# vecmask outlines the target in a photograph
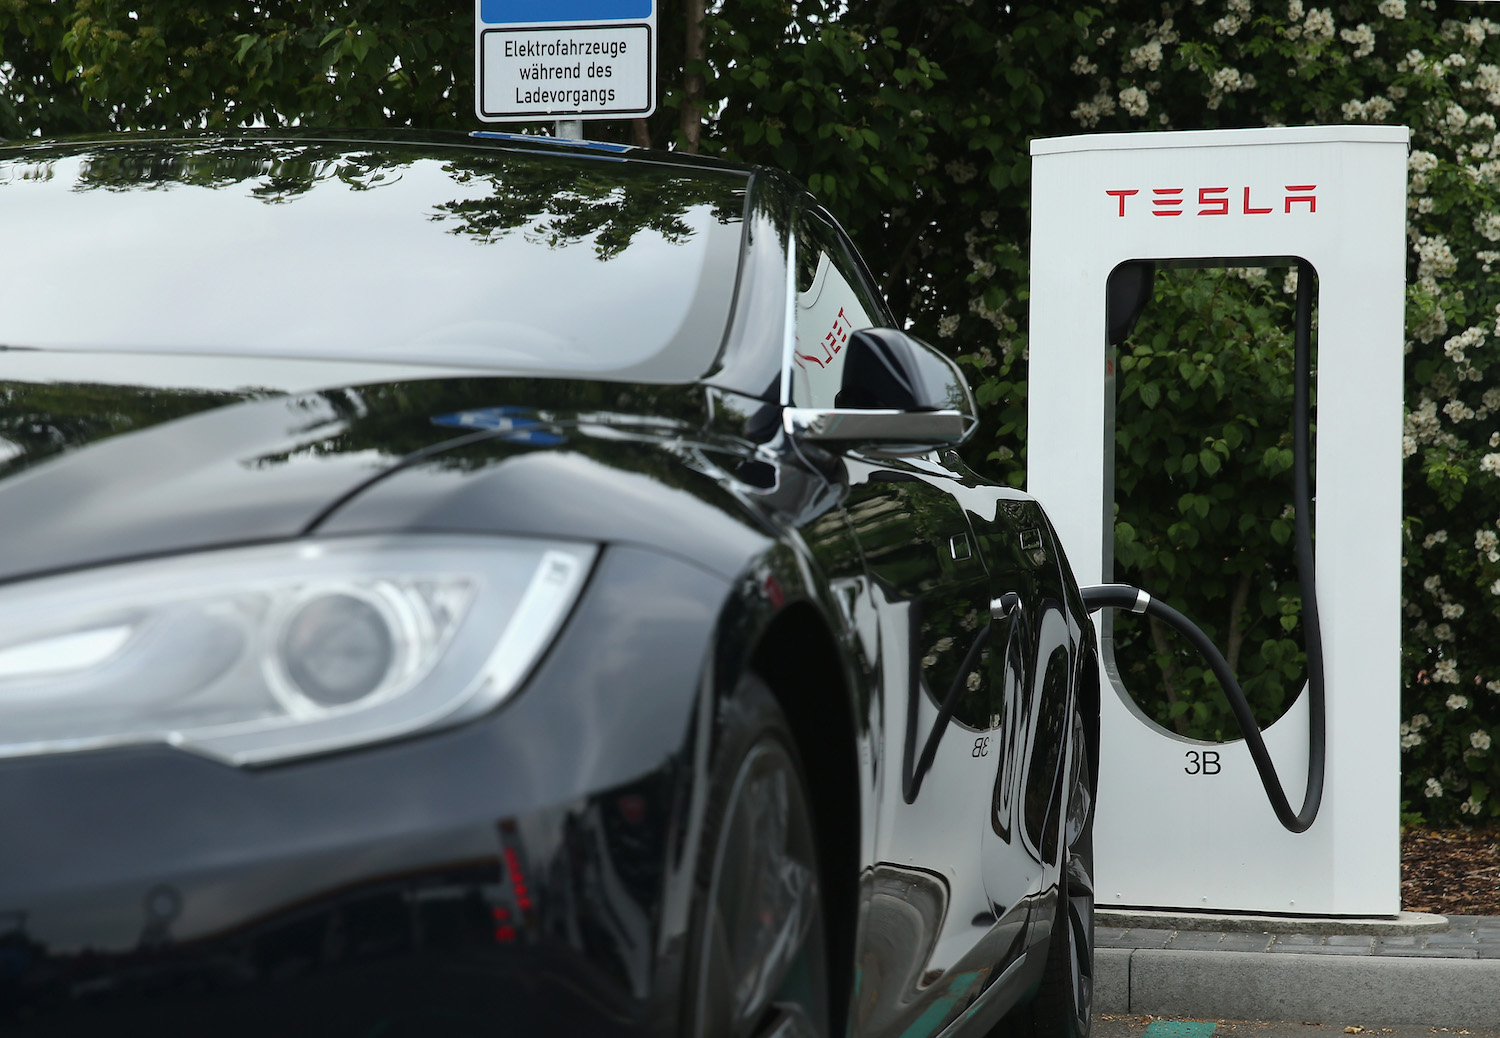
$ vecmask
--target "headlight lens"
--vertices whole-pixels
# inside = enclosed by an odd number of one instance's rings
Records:
[[[574,605],[597,551],[593,546],[509,538],[405,537],[316,541],[198,554],[104,568],[0,588],[0,757],[159,741],[239,764],[275,761],[358,745],[460,722],[500,703],[524,681]]]

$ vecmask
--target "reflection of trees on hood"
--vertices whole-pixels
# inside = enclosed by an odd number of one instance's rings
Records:
[[[79,384],[40,384],[0,381],[0,476],[8,475],[66,450],[257,396],[253,391],[239,393]]]
[[[348,150],[348,144],[336,145],[279,140],[226,142],[163,140],[153,146],[139,142],[117,147],[104,143],[86,153],[75,190],[159,190],[178,184],[208,188],[225,188],[242,182],[251,183],[250,194],[267,202],[289,201],[308,192],[318,183],[336,179],[353,190],[365,190],[398,180],[401,168],[424,156],[421,152],[377,154]]]
[[[488,188],[485,196],[435,201],[432,219],[452,222],[452,232],[490,243],[517,229],[552,248],[592,239],[600,260],[621,254],[641,230],[652,230],[671,243],[683,243],[695,233],[686,217],[690,210],[707,206],[721,224],[743,218],[745,176],[737,173],[633,164],[560,154],[555,156],[494,150],[463,153],[453,148],[430,144],[378,146],[364,152],[346,143],[282,140],[163,139],[153,145],[137,141],[126,147],[103,142],[85,150],[75,190],[162,190],[178,184],[221,190],[245,182],[252,196],[273,204],[293,201],[322,183],[336,181],[353,191],[367,191],[399,181],[403,170],[419,161],[440,162],[445,173],[471,192]],[[16,160],[39,163],[79,153],[75,147],[30,149]]]
[[[671,169],[600,164],[596,159],[565,163],[522,162],[509,158],[486,170],[484,160],[445,167],[459,183],[489,182],[494,190],[489,197],[439,204],[436,219],[453,219],[457,225],[452,230],[490,242],[518,228],[555,249],[595,237],[594,248],[601,261],[619,255],[641,230],[652,230],[674,244],[687,240],[694,232],[682,217],[692,208],[711,205],[714,216],[722,225],[743,218],[742,179],[693,169],[691,176]]]
[[[538,378],[457,378],[388,383],[321,392],[308,396],[324,404],[341,419],[336,432],[320,436],[299,450],[299,454],[324,455],[376,451],[391,457],[405,457],[470,433],[467,429],[433,424],[440,417],[501,407],[513,409],[516,417],[564,431],[577,415],[605,413],[649,419],[663,419],[687,430],[701,429],[707,416],[702,390],[692,386],[636,385],[583,380]],[[442,454],[434,460],[443,467],[474,468],[490,463],[493,453],[484,450]],[[273,463],[289,459],[286,455],[256,459],[258,463]]]
[[[516,417],[559,432],[569,444],[579,438],[571,430],[578,416],[613,416],[609,422],[655,429],[668,438],[680,433],[690,438],[708,419],[702,390],[693,386],[665,386],[550,379],[456,378],[385,383],[288,396],[272,391],[219,392],[89,384],[41,384],[0,381],[0,478],[55,456],[124,433],[140,431],[227,406],[276,407],[286,411],[285,437],[297,445],[260,454],[255,443],[244,443],[238,462],[259,469],[303,459],[377,453],[395,461],[483,431],[435,424],[440,417],[501,407],[513,410]],[[457,450],[443,449],[432,458],[439,467],[466,470],[484,468],[510,452],[535,449],[497,436]],[[599,445],[626,466],[666,479],[681,464],[622,444]],[[679,472],[667,481],[681,481]]]

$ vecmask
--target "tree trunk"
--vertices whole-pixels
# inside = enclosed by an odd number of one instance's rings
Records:
[[[1246,633],[1241,624],[1250,589],[1251,579],[1250,574],[1243,574],[1237,584],[1231,601],[1228,619],[1228,636],[1226,660],[1231,671],[1238,675],[1238,664]]]
[[[705,13],[705,0],[686,0],[685,7],[686,30],[685,39],[685,66],[689,69],[684,78],[684,94],[681,112],[681,128],[684,140],[683,150],[691,154],[697,153],[702,131],[702,109],[701,102],[704,86],[703,76],[693,69],[694,63],[701,63],[705,57],[704,23]]]
[[[1147,616],[1154,650],[1167,661],[1162,665],[1162,685],[1169,704],[1177,704],[1181,698],[1178,688],[1180,673],[1175,663],[1172,662],[1172,651],[1165,625],[1154,616]],[[1172,724],[1179,734],[1184,734],[1187,719],[1185,715],[1172,719]]]

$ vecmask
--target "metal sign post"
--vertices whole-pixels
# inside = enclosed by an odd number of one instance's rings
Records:
[[[641,118],[650,115],[656,108],[657,13],[655,0],[475,0],[476,115],[485,122],[536,122],[556,119],[559,132],[581,137],[583,120]]]
[[[1049,509],[1081,585],[1113,580],[1113,374],[1106,364],[1106,282],[1117,265],[1134,260],[1207,266],[1257,266],[1279,257],[1309,263],[1317,273],[1316,456],[1316,573],[1326,677],[1327,765],[1321,812],[1310,829],[1296,836],[1282,828],[1271,810],[1243,740],[1211,744],[1187,739],[1156,725],[1134,704],[1117,669],[1101,613],[1102,725],[1096,832],[1098,905],[1325,915],[1393,916],[1399,909],[1399,773],[1401,469],[1407,129],[1396,126],[1307,127],[1084,136],[1034,141],[1029,396],[1028,488]],[[1307,693],[1264,736],[1292,803],[1301,802],[1309,752]]]

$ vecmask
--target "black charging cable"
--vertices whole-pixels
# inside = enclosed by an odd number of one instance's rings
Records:
[[[1118,583],[1080,589],[1089,613],[1102,608],[1123,609],[1156,617],[1181,633],[1207,659],[1226,696],[1278,821],[1292,833],[1304,832],[1314,823],[1320,807],[1325,783],[1327,725],[1324,662],[1315,583],[1315,559],[1311,519],[1310,437],[1311,329],[1314,277],[1311,268],[1300,264],[1295,316],[1294,427],[1294,511],[1295,539],[1308,669],[1309,722],[1309,750],[1306,792],[1301,810],[1294,812],[1279,779],[1250,706],[1229,665],[1212,641],[1183,614],[1138,588]]]

